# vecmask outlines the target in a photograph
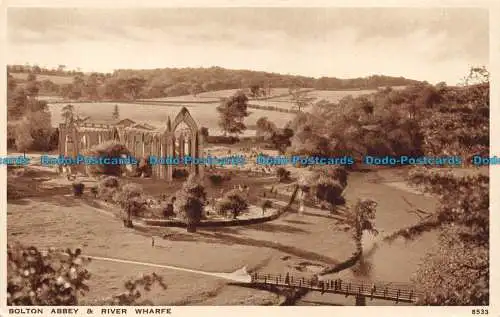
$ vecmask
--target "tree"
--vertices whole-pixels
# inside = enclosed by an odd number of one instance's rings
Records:
[[[205,127],[201,127],[199,133],[200,131],[201,137],[202,135],[205,140],[209,137],[209,129]]]
[[[176,199],[174,206],[178,214],[185,220],[187,227],[187,231],[192,233],[196,231],[196,226],[200,223],[206,201],[206,193],[204,188],[195,175],[191,175],[180,190],[176,194]]]
[[[376,209],[377,203],[370,199],[359,199],[354,207],[355,208],[348,208],[342,212],[336,220],[336,223],[342,227],[344,231],[350,231],[353,239],[356,245],[356,254],[361,256],[363,252],[362,243],[363,232],[367,231],[377,236],[378,232],[375,228],[374,222],[376,215]]]
[[[74,112],[75,110],[73,105],[69,104],[68,104],[61,109],[61,114],[62,116],[65,120],[65,124],[67,124],[73,122],[74,118]]]
[[[145,205],[146,203],[143,197],[143,190],[141,186],[137,184],[130,183],[124,185],[121,189],[114,194],[113,200],[119,204],[123,208],[124,216],[123,218],[125,226],[130,228],[133,227],[132,216],[137,214]]]
[[[25,118],[18,123],[17,122],[15,139],[16,149],[24,153],[30,148],[34,141],[31,132],[29,120]]]
[[[143,78],[138,76],[132,76],[132,77],[125,79],[121,81],[122,86],[125,92],[129,94],[133,100],[137,99],[138,96],[141,91],[145,85],[147,81]]]
[[[250,93],[252,97],[256,98],[260,96],[261,86],[257,84],[254,84],[250,86]]]
[[[15,120],[20,118],[26,111],[27,97],[25,90],[21,87],[17,87],[12,91],[8,91],[7,108],[8,120]]]
[[[273,206],[272,201],[270,200],[264,200],[261,205],[262,211],[262,213],[263,217],[265,213],[268,208],[272,208]]]
[[[293,129],[288,128],[284,128],[284,129],[273,132],[270,139],[275,148],[282,154],[286,152],[287,148],[291,146],[291,138],[293,137],[294,133]]]
[[[300,88],[296,88],[290,90],[292,101],[295,105],[296,109],[300,112],[301,111],[306,107],[310,105],[310,98],[307,97],[307,91],[300,90]]]
[[[222,101],[221,105],[216,108],[219,113],[220,120],[219,121],[219,125],[224,132],[224,136],[228,133],[235,134],[240,134],[246,127],[243,122],[244,118],[251,114],[247,111],[248,103],[248,97],[242,92],[240,91],[231,97]]]
[[[289,181],[291,172],[282,167],[279,167],[276,171],[276,175],[280,183],[281,182]]]
[[[92,100],[96,100],[99,99],[98,89],[99,85],[98,73],[92,73],[87,79],[84,85],[83,89],[84,95],[88,98]]]
[[[269,121],[267,117],[262,117],[257,120],[256,125],[257,127],[256,132],[256,136],[259,137],[264,137],[264,139],[270,139],[278,130],[276,126],[273,122]]]
[[[39,92],[40,88],[40,83],[35,79],[37,79],[35,74],[34,73],[30,73],[29,75],[28,73],[27,81],[24,88],[27,96],[33,98],[37,96]]]
[[[218,201],[216,205],[216,209],[219,213],[226,216],[228,212],[232,214],[233,219],[237,219],[240,214],[248,210],[249,206],[247,201],[240,191],[238,189],[234,189],[227,192],[222,199]]]
[[[119,116],[120,117],[118,105],[115,105],[114,108],[112,115],[113,120],[119,120]]]

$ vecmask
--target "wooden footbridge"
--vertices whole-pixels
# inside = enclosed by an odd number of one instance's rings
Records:
[[[313,278],[307,279],[303,277],[295,277],[288,274],[284,276],[282,275],[274,275],[255,272],[251,275],[252,277],[251,283],[255,285],[277,287],[295,288],[298,289],[321,292],[322,294],[327,293],[345,295],[345,297],[352,296],[356,298],[356,305],[366,305],[366,299],[378,299],[390,301],[397,303],[406,303],[415,304],[416,298],[420,295],[416,290],[410,286],[396,285],[392,283],[376,282],[356,281],[340,279],[330,280],[318,280],[318,278]]]

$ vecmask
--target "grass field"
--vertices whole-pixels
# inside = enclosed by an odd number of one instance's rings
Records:
[[[159,127],[165,127],[168,115],[173,120],[182,107],[173,105],[155,105],[139,104],[117,103],[82,103],[74,104],[76,109],[81,116],[90,116],[92,120],[100,122],[113,122],[112,117],[112,113],[115,105],[119,105],[120,116],[122,119],[129,118],[137,122],[144,122]],[[197,123],[199,127],[205,126],[209,129],[209,133],[215,135],[221,133],[218,125],[218,114],[216,110],[217,104],[202,104],[198,105],[185,106],[189,111]],[[284,126],[288,121],[293,119],[294,114],[282,113],[257,109],[250,109],[251,115],[245,119],[245,125],[250,126],[255,125],[257,120],[261,117],[266,116],[271,120],[279,127]],[[52,115],[52,125],[56,126],[64,121],[61,115],[61,110],[66,104],[48,104]]]
[[[37,81],[43,81],[48,79],[49,80],[56,84],[60,85],[65,84],[69,84],[73,82],[73,77],[71,76],[65,76],[49,75],[37,74],[36,77],[37,77]],[[11,74],[15,79],[24,81],[28,78],[28,73],[11,73]]]

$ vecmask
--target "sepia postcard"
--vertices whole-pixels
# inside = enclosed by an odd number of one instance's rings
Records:
[[[498,107],[498,91],[490,93],[500,70],[498,12],[493,2],[424,5],[414,1],[395,7],[303,3],[207,5],[193,2],[174,5],[153,1],[150,6],[118,2],[61,4],[40,3],[5,3],[3,96],[5,136],[0,157],[6,196],[2,221],[2,284],[0,316],[19,316],[220,315],[226,313],[241,315],[401,315],[498,316],[498,274],[489,270],[496,259],[489,246],[498,238],[499,218],[490,211],[491,176],[500,162],[500,154],[495,147],[493,119]]]

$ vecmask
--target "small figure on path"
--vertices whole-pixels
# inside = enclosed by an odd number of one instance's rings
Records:
[[[154,247],[155,242],[154,237],[155,236],[150,237],[152,238],[152,247]]]

